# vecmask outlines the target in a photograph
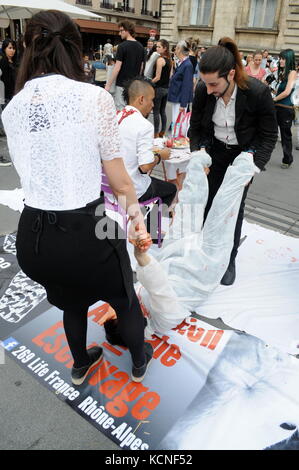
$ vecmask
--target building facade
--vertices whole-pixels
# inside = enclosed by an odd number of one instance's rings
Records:
[[[115,43],[119,42],[119,37],[117,23],[124,19],[128,19],[132,21],[136,24],[136,38],[145,43],[151,34],[151,31],[156,31],[155,38],[159,35],[161,19],[162,0],[84,0],[66,0],[70,3],[98,14],[102,16],[102,20],[98,21],[86,20],[77,20],[84,38],[85,42],[88,34],[89,40],[93,48],[98,44],[105,42],[108,37]]]
[[[259,49],[269,49],[272,53],[276,53],[285,48],[292,48],[299,56],[299,0],[178,0],[162,0],[162,8],[160,38],[168,39],[171,43],[175,43],[180,39],[192,37],[199,40],[200,44],[207,46],[215,45],[222,36],[229,36],[236,41],[240,50],[247,52]]]
[[[88,49],[93,49],[106,42],[109,37],[114,45],[119,41],[119,37],[117,23],[124,19],[132,20],[136,25],[136,38],[145,44],[150,35],[159,36],[161,18],[162,0],[63,0],[80,8],[99,14],[103,18],[98,20],[76,20],[80,27],[82,34],[84,46]],[[16,40],[25,29],[25,20],[13,20],[9,26],[1,29],[1,38],[10,37]]]

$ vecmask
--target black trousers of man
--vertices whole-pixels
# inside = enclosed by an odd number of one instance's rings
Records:
[[[295,113],[294,109],[290,108],[286,108],[276,105],[277,120],[281,135],[281,141],[283,152],[283,156],[282,163],[286,164],[291,165],[293,161],[292,146],[292,134],[291,129],[293,121],[295,118]]]
[[[160,197],[163,204],[169,208],[176,195],[177,189],[175,185],[171,183],[151,177],[151,183],[149,187],[145,193],[139,198],[139,202],[143,202],[151,199],[156,197]],[[151,234],[153,241],[156,242],[157,240],[158,205],[156,203],[155,206],[152,210],[150,216],[147,217],[147,229]],[[167,215],[164,209],[163,214],[165,216]]]
[[[215,139],[213,145],[209,152],[212,159],[212,163],[208,177],[209,189],[209,195],[205,211],[204,218],[205,220],[211,207],[214,198],[223,181],[228,166],[232,164],[235,159],[242,151],[239,146],[230,146],[227,149],[227,145]],[[249,187],[249,185],[245,187],[238,214],[234,236],[234,243],[230,259],[230,264],[234,261],[237,255],[240,242],[242,226],[244,215],[245,201]]]

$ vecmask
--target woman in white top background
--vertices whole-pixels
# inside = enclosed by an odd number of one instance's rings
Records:
[[[105,90],[85,82],[82,60],[81,37],[75,23],[65,14],[55,11],[45,11],[34,15],[28,23],[24,39],[26,46],[17,82],[17,93],[3,113],[4,127],[7,135],[9,151],[21,181],[25,196],[25,207],[19,223],[17,239],[17,256],[21,269],[32,279],[44,286],[49,302],[64,311],[63,319],[66,336],[74,361],[72,372],[72,382],[78,385],[82,383],[93,365],[101,360],[103,352],[101,347],[86,348],[88,307],[99,300],[108,301],[117,313],[119,334],[130,350],[133,362],[132,379],[141,382],[153,351],[149,343],[144,343],[144,320],[133,286],[133,279],[124,236],[118,238],[114,223],[105,216],[103,201],[100,197],[101,179],[101,162],[116,197],[123,196],[124,205],[133,222],[131,233],[135,233],[134,225],[139,224],[139,233],[144,234],[146,230],[138,204],[134,188],[123,164],[116,113],[112,98]]]
[[[152,79],[154,74],[154,70],[158,59],[160,57],[160,53],[157,50],[157,46],[158,45],[154,44],[146,59],[145,67],[144,72],[144,76],[149,79]]]

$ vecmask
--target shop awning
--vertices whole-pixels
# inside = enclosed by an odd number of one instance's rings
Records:
[[[77,19],[76,22],[80,27],[81,32],[86,33],[94,33],[103,34],[118,35],[119,29],[117,23],[98,21],[79,19]],[[137,25],[136,25],[135,29],[138,36],[146,37],[150,36],[150,30],[153,28]]]

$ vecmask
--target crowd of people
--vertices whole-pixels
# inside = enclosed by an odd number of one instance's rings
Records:
[[[202,162],[209,190],[204,217],[205,224],[230,166],[238,164],[240,155],[250,169],[239,188],[240,200],[230,247],[220,283],[232,286],[236,276],[236,258],[240,241],[246,195],[254,174],[264,170],[276,143],[279,124],[283,151],[282,169],[290,168],[293,160],[291,126],[294,119],[294,105],[292,100],[297,78],[294,51],[288,49],[280,53],[278,65],[274,67],[267,51],[257,51],[245,60],[232,39],[223,37],[216,46],[205,48],[186,40],[180,40],[171,52],[169,42],[162,38],[156,42],[148,42],[146,50],[135,38],[134,24],[126,20],[119,23],[119,31],[122,41],[115,51],[110,39],[105,45],[102,56],[109,72],[105,88],[93,85],[93,68],[88,55],[82,57],[82,40],[76,26],[68,16],[56,11],[44,11],[34,15],[27,24],[22,61],[17,74],[15,61],[16,45],[10,38],[3,43],[0,67],[4,89],[2,117],[10,154],[21,180],[25,196],[25,207],[19,223],[17,239],[17,257],[22,271],[46,289],[48,300],[64,312],[63,319],[66,337],[75,362],[71,373],[73,384],[81,385],[91,368],[101,360],[104,351],[98,346],[86,350],[88,308],[98,300],[107,301],[116,312],[116,318],[105,323],[107,337],[112,343],[126,345],[132,357],[132,380],[138,382],[143,380],[154,351],[150,343],[144,341],[145,321],[134,289],[132,270],[126,246],[126,237],[116,229],[113,237],[97,237],[97,226],[108,224],[106,214],[97,215],[96,208],[105,202],[101,189],[102,174],[107,177],[112,191],[130,220],[128,237],[134,244],[140,260],[156,236],[146,224],[139,203],[158,196],[170,208],[178,189],[171,182],[157,180],[149,175],[153,167],[171,155],[169,149],[156,149],[153,137],[164,137],[167,130],[166,103],[171,103],[173,125],[181,112],[192,110],[188,135],[192,154]],[[270,91],[272,74],[277,84],[273,97]],[[147,119],[153,109],[154,125]]]

